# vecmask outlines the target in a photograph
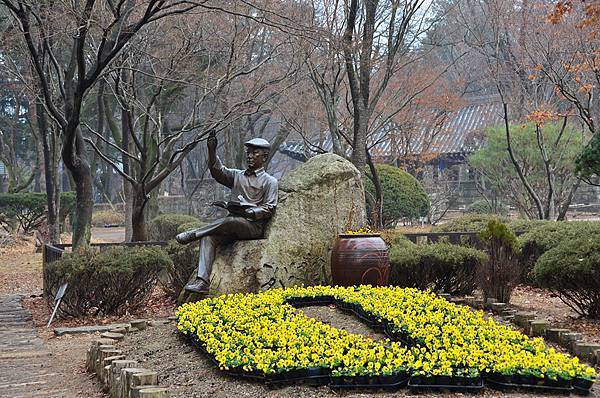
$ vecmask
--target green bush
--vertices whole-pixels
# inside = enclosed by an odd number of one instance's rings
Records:
[[[519,247],[517,239],[514,233],[508,229],[506,225],[496,220],[490,220],[485,230],[478,234],[478,238],[484,245],[489,258],[478,266],[477,272],[479,285],[483,291],[484,295],[484,301],[488,298],[494,298],[498,301],[508,303],[513,290],[521,280],[522,272],[522,265],[519,258]]]
[[[206,225],[206,223],[198,220],[197,221],[189,222],[180,225],[177,229],[177,234],[202,227],[202,226]]]
[[[0,195],[0,212],[3,216],[0,222],[6,229],[13,231],[20,228],[23,232],[27,233],[43,224],[46,220],[47,212],[47,195],[44,193],[6,193]],[[75,192],[64,192],[60,194],[61,200],[59,219],[61,225],[64,225],[66,217],[70,215],[74,210],[75,206]]]
[[[557,293],[558,297],[579,314],[593,318],[600,319],[600,240],[597,235],[583,235],[571,240],[566,240],[546,252],[538,259],[532,272],[536,283]]]
[[[498,204],[494,206],[489,202],[485,200],[477,200],[469,205],[466,209],[467,213],[476,214],[490,214],[506,216],[508,213],[508,208],[502,204]]]
[[[152,219],[148,226],[148,239],[152,241],[168,241],[172,239],[177,235],[179,227],[183,224],[200,221],[195,217],[181,214],[164,214]]]
[[[102,227],[108,225],[125,225],[125,216],[123,213],[111,210],[106,210],[104,211],[100,211],[92,213],[92,225],[98,227]]]
[[[527,232],[538,227],[546,224],[550,222],[545,220],[511,219],[507,217],[493,214],[474,214],[469,214],[449,220],[448,222],[433,227],[431,232],[481,232],[487,228],[489,221],[496,220],[501,222],[506,225],[511,232]]]
[[[519,237],[519,241],[522,248],[522,261],[524,262],[528,272],[531,270],[540,256],[549,250],[556,247],[563,242],[576,239],[582,237],[596,237],[600,236],[600,222],[584,221],[578,222],[556,221],[547,221],[532,229]]]
[[[197,267],[199,255],[199,247],[198,243],[192,243],[184,245],[179,244],[174,240],[169,240],[166,250],[173,263],[167,269],[168,278],[166,283],[163,285],[165,290],[172,298],[177,299],[181,291],[187,282],[194,269]]]
[[[375,165],[381,182],[383,191],[383,199],[382,222],[385,227],[389,227],[401,220],[406,218],[413,219],[426,216],[429,210],[430,204],[428,197],[420,182],[408,173],[396,167],[388,165]],[[365,176],[365,187],[366,195],[374,195],[375,191],[374,186],[369,178]],[[372,211],[369,201],[367,201],[367,209],[369,215]]]
[[[46,206],[46,195],[43,193],[8,193],[4,194],[0,194],[0,211],[8,221],[7,224],[11,224],[21,228],[25,232],[29,232],[42,224],[45,220]]]
[[[430,289],[437,292],[444,292],[459,295],[471,294],[476,287],[476,271],[479,265],[486,261],[487,255],[480,250],[444,243],[422,245],[408,244],[393,246],[390,252],[391,273],[390,278],[390,284],[405,287],[415,287],[421,289]]]
[[[166,253],[161,249],[152,247],[135,247],[115,246],[99,252],[93,248],[73,253],[67,253],[59,260],[47,264],[44,273],[48,303],[52,303],[60,285],[68,282],[68,287],[61,304],[62,313],[70,316],[122,314],[140,307],[154,287],[160,273],[163,269],[172,267],[172,262]]]
[[[489,221],[497,219],[498,220],[505,223],[509,221],[507,217],[500,217],[496,215],[486,214],[469,214],[453,219],[452,219],[447,222],[433,227],[431,232],[480,232],[485,230]]]
[[[508,224],[509,229],[513,232],[526,233],[534,229],[552,222],[554,221],[542,220],[531,220],[519,218],[520,219],[512,219]]]
[[[405,236],[403,232],[393,229],[386,229],[381,232],[381,237],[384,241],[388,247],[396,246],[401,245],[409,245],[413,243]]]

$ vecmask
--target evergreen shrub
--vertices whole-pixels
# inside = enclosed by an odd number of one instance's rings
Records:
[[[100,251],[94,248],[90,248],[71,253],[65,253],[61,259],[47,264],[44,273],[46,285],[49,292],[48,303],[52,304],[59,287],[64,283],[68,283],[68,287],[62,300],[60,309],[63,314],[71,316],[98,315],[118,315],[140,307],[151,292],[162,270],[171,267],[172,263],[169,257],[163,250],[153,247],[134,247],[116,246]]]
[[[104,211],[100,211],[92,213],[92,225],[98,227],[103,227],[109,225],[125,225],[125,215],[121,212],[110,210],[106,210]]]
[[[600,240],[597,235],[588,235],[569,240],[565,240],[543,254],[537,261],[532,273],[536,283],[555,292],[559,298],[579,314],[600,320]]]
[[[174,299],[177,299],[181,291],[187,282],[192,273],[197,266],[199,257],[199,246],[198,242],[190,243],[183,246],[174,240],[170,240],[166,249],[167,253],[172,261],[172,264],[166,269],[168,277],[163,289]]]
[[[490,214],[506,216],[508,213],[508,208],[502,204],[499,204],[494,207],[488,201],[484,200],[478,200],[468,205],[466,209],[467,213],[476,214]]]
[[[151,241],[168,241],[175,238],[178,232],[178,228],[183,224],[194,222],[199,222],[199,220],[192,216],[180,214],[164,214],[152,219],[148,226],[148,239]]]
[[[6,193],[0,194],[0,214],[2,214],[0,222],[3,227],[11,232],[15,232],[20,229],[25,233],[29,232],[40,226],[46,221],[47,213],[47,195],[44,193],[38,193],[29,192],[25,193]],[[59,216],[60,223],[64,225],[66,218],[71,215],[75,208],[75,192],[62,192],[60,195],[61,200]]]
[[[420,182],[407,172],[399,168],[389,165],[375,165],[382,185],[383,194],[382,225],[387,228],[404,219],[413,219],[426,216],[430,208],[430,204],[428,196]],[[366,195],[375,195],[375,190],[374,185],[368,177],[364,178]],[[367,200],[367,214],[371,214],[372,210],[370,203]]]
[[[471,248],[445,243],[441,243],[417,245],[400,241],[400,245],[391,246],[390,259],[391,267],[390,284],[405,287],[413,287],[421,289],[430,289],[436,292],[444,292],[456,295],[463,295],[470,294],[476,289],[476,271],[479,265],[486,261],[487,257],[484,252]]]
[[[484,299],[490,298],[494,298],[499,301],[509,303],[512,292],[520,281],[523,273],[519,255],[519,247],[517,239],[514,233],[508,229],[506,225],[496,220],[490,220],[488,224],[487,228],[478,234],[479,240],[484,244],[488,256],[487,261],[482,262],[477,269],[478,283],[484,294]]]

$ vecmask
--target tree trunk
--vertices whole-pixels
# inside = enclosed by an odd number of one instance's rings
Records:
[[[124,153],[129,153],[130,149],[130,134],[133,133],[129,131],[129,113],[127,109],[121,108],[121,147],[123,150],[121,158],[124,173],[129,175],[131,173],[130,158]],[[133,225],[132,221],[133,211],[132,205],[133,201],[132,195],[133,191],[133,187],[129,181],[123,178],[124,209],[125,211],[125,241],[131,241],[133,236]],[[122,71],[121,77],[123,84],[126,84],[128,80],[128,75],[126,71]]]
[[[367,110],[360,106],[359,109],[355,108],[354,123],[354,129],[353,150],[351,158],[351,161],[354,165],[361,173],[365,173],[365,167],[367,164],[367,156],[366,152],[367,142],[367,126],[369,118],[367,114]]]
[[[132,194],[133,190],[130,182],[123,178],[124,209],[125,215],[125,241],[129,242],[132,241],[133,233],[133,224],[132,220],[133,210],[133,203]]]
[[[89,245],[91,238],[91,222],[93,206],[92,177],[90,167],[86,160],[86,156],[83,138],[79,129],[79,121],[72,121],[68,124],[64,135],[66,138],[62,152],[63,160],[71,175],[75,186],[76,198],[76,203],[73,224],[72,244],[74,249]]]
[[[49,128],[45,111],[41,102],[37,101],[34,108],[36,114],[37,126],[42,145],[44,166],[45,186],[47,197],[48,217],[47,215],[48,231],[48,238],[50,243],[60,243],[60,226],[59,219],[60,199],[56,160],[55,155],[55,140],[49,141],[53,133]]]
[[[147,239],[145,224],[145,214],[144,210],[147,200],[141,187],[132,187],[133,194],[132,197],[132,211],[131,215],[132,227],[132,233],[131,242],[146,241]]]
[[[375,190],[375,199],[373,204],[373,208],[371,216],[372,220],[373,227],[379,230],[383,229],[384,227],[382,211],[383,211],[383,191],[380,179],[376,168],[368,151],[365,151],[368,165],[371,173],[369,177],[373,183]]]
[[[161,184],[160,184],[149,193],[149,197],[145,206],[144,211],[146,225],[150,221],[158,216],[160,211],[158,198],[160,194]]]

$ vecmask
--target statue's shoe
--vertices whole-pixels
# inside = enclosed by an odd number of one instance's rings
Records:
[[[194,230],[190,231],[186,231],[179,234],[175,237],[176,241],[181,244],[187,244],[195,240],[197,240],[197,238],[196,234]]]
[[[199,278],[194,281],[195,282],[189,283],[184,287],[185,291],[198,294],[207,295],[209,292],[209,285],[207,282],[200,278]]]

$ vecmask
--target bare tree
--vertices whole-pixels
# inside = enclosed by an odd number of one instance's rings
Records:
[[[133,42],[136,50],[130,50],[122,62],[116,62],[114,70],[108,73],[114,79],[113,91],[118,99],[122,129],[121,143],[105,139],[101,133],[86,125],[95,137],[86,139],[89,145],[124,178],[131,191],[131,209],[132,241],[146,240],[145,210],[151,195],[168,176],[180,166],[185,158],[211,130],[230,131],[229,137],[238,139],[257,126],[262,117],[271,112],[260,110],[294,83],[286,79],[296,68],[288,38],[248,19],[220,12],[206,11],[201,19],[212,22],[199,29],[198,17],[191,14],[178,19],[161,21],[154,26],[165,35],[139,35]],[[100,140],[119,153],[118,158],[112,158],[95,143]],[[239,123],[248,125],[241,132],[237,130]]]

